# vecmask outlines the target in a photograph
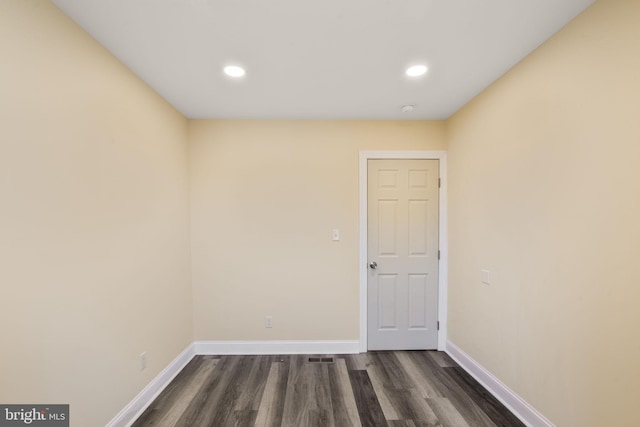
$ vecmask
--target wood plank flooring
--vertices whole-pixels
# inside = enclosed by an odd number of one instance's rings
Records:
[[[521,422],[449,357],[446,353],[431,351],[389,351],[350,355],[335,355],[332,362],[325,361],[328,356],[323,355],[320,363],[311,363],[308,359],[321,357],[316,355],[252,356],[196,356],[135,422],[132,427],[154,426],[167,427],[244,427],[248,426],[271,427],[485,427],[524,426]]]

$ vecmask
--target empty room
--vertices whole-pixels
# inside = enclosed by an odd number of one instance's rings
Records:
[[[0,425],[97,427],[152,426],[431,426],[634,427],[640,425],[640,124],[640,1],[636,0],[274,0],[0,0],[0,401]]]

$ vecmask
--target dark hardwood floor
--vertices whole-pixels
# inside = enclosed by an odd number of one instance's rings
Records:
[[[394,351],[332,356],[331,362],[325,359],[330,356],[296,355],[274,356],[196,356],[149,407],[133,425],[134,427],[151,426],[171,427],[176,426],[284,426],[289,427],[336,426],[390,427],[409,426],[414,427],[441,426],[445,427],[524,426],[517,418],[444,353],[433,351]]]

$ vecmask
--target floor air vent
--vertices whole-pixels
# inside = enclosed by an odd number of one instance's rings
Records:
[[[334,363],[334,358],[332,357],[309,357],[308,360],[309,363]]]

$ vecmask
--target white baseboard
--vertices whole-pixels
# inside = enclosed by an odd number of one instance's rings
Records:
[[[108,427],[127,427],[131,425],[157,397],[175,377],[191,360],[195,355],[195,347],[193,342],[165,368],[124,408],[105,426]]]
[[[530,427],[555,427],[553,423],[547,419],[518,395],[510,389],[487,370],[462,350],[450,341],[447,341],[447,348],[446,352],[464,369],[512,412],[524,423]]]
[[[199,355],[252,355],[305,354],[352,354],[359,353],[359,341],[194,341],[195,353]]]

